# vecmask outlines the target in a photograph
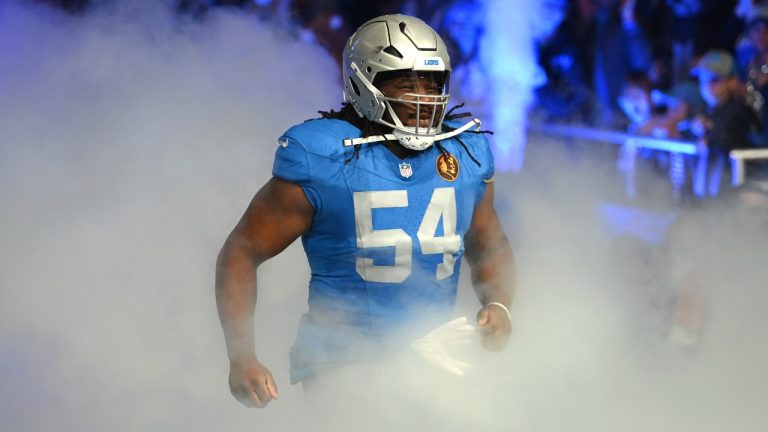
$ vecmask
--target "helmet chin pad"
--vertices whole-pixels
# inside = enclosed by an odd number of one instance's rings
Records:
[[[420,151],[426,150],[428,148],[433,144],[436,139],[436,135],[418,135],[397,130],[393,130],[392,134],[396,137],[399,143],[403,146],[411,150]]]

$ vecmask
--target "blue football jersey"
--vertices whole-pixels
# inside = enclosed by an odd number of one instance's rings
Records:
[[[477,161],[476,163],[456,139],[443,140],[424,151],[414,153],[401,160],[381,143],[363,144],[355,158],[353,148],[343,146],[343,139],[360,137],[361,131],[345,120],[317,119],[295,126],[280,137],[273,168],[274,176],[300,185],[315,212],[311,228],[301,239],[312,271],[309,289],[309,311],[301,320],[298,338],[291,351],[291,381],[296,382],[320,370],[360,360],[377,352],[376,348],[387,335],[394,334],[404,325],[428,316],[448,320],[455,302],[461,260],[464,250],[463,238],[470,225],[474,209],[484,195],[486,184],[495,173],[487,139],[481,134],[464,133],[459,136]]]

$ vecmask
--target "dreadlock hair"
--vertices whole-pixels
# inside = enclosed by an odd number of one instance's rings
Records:
[[[340,110],[318,111],[322,119],[337,119],[346,121],[361,130],[361,137],[368,137],[378,135],[382,136],[390,132],[390,128],[385,126],[371,121],[364,117],[359,116],[350,103],[344,102]],[[444,121],[470,117],[473,115],[469,112],[453,113],[458,109],[464,107],[464,102],[453,107],[445,114]],[[455,138],[473,161],[480,167],[481,163],[474,157],[466,144],[456,135]],[[353,155],[344,161],[345,165],[353,159],[359,159],[360,145],[355,145]],[[467,133],[482,134],[493,134],[493,132],[488,130],[468,130]],[[442,154],[450,154],[438,141],[434,144]],[[456,129],[443,124],[443,127],[448,133]],[[373,145],[377,143],[370,143],[366,145]]]
[[[361,130],[361,136],[364,137],[379,135],[383,136],[389,132],[385,126],[368,120],[367,118],[359,116],[351,104],[344,102],[341,109],[338,111],[331,110],[327,111],[318,111],[322,119],[337,119],[346,121]],[[353,159],[359,159],[361,145],[355,145],[352,156],[344,161],[345,165]]]

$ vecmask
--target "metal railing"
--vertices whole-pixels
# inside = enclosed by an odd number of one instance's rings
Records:
[[[736,187],[744,183],[745,177],[746,162],[752,160],[768,160],[768,149],[740,149],[730,151],[730,157],[732,173],[732,186]]]
[[[616,131],[598,129],[582,126],[542,124],[534,124],[529,126],[529,132],[555,137],[571,139],[579,139],[614,144],[622,146],[619,165],[625,173],[626,191],[629,196],[634,196],[635,186],[634,187],[635,160],[639,149],[648,149],[670,153],[669,178],[677,194],[686,182],[686,172],[685,155],[693,156],[698,155],[703,156],[695,142],[691,141],[642,136]],[[732,174],[731,183],[734,187],[743,184],[745,180],[746,161],[768,160],[768,149],[742,149],[730,151],[730,157]],[[694,170],[693,176],[701,175],[698,170]],[[704,180],[693,178],[694,183]]]
[[[624,145],[628,141],[633,141],[635,147],[692,155],[697,154],[697,147],[695,143],[691,141],[656,138],[631,134],[617,131],[598,129],[580,126],[560,125],[530,125],[529,131],[542,134],[556,136],[564,138],[581,139]]]

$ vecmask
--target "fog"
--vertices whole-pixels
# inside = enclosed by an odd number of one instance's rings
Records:
[[[277,137],[291,125],[338,106],[341,92],[335,62],[319,47],[293,39],[290,31],[228,11],[216,11],[199,23],[172,19],[162,6],[107,9],[76,18],[43,8],[0,2],[0,326],[0,429],[9,431],[184,430],[322,430],[300,387],[288,384],[288,355],[306,299],[309,270],[298,242],[260,269],[260,289],[256,315],[256,340],[259,359],[273,371],[281,397],[262,410],[245,409],[229,393],[227,360],[213,297],[214,262],[220,247],[254,193],[269,177]],[[594,209],[620,189],[609,158],[588,153],[575,157],[557,144],[543,140],[531,142],[524,172],[498,175],[496,205],[516,252],[519,274],[513,338],[504,353],[487,353],[476,343],[455,354],[474,366],[464,377],[452,377],[405,356],[399,364],[384,365],[383,382],[366,382],[372,373],[353,368],[335,377],[333,397],[341,408],[329,413],[353,430],[440,424],[458,429],[544,431],[677,431],[764,430],[768,420],[765,412],[768,350],[763,335],[768,294],[760,288],[767,271],[754,265],[737,271],[741,278],[725,279],[734,270],[725,265],[745,256],[764,257],[764,250],[721,250],[722,241],[681,243],[713,254],[721,267],[706,293],[711,310],[704,339],[694,348],[683,349],[667,342],[671,292],[662,260],[643,241],[618,242]],[[678,217],[658,183],[647,173],[646,206]],[[465,272],[455,315],[473,318],[479,306],[470,289]],[[401,385],[403,400],[377,400],[376,386]],[[707,227],[721,230],[717,219]]]

